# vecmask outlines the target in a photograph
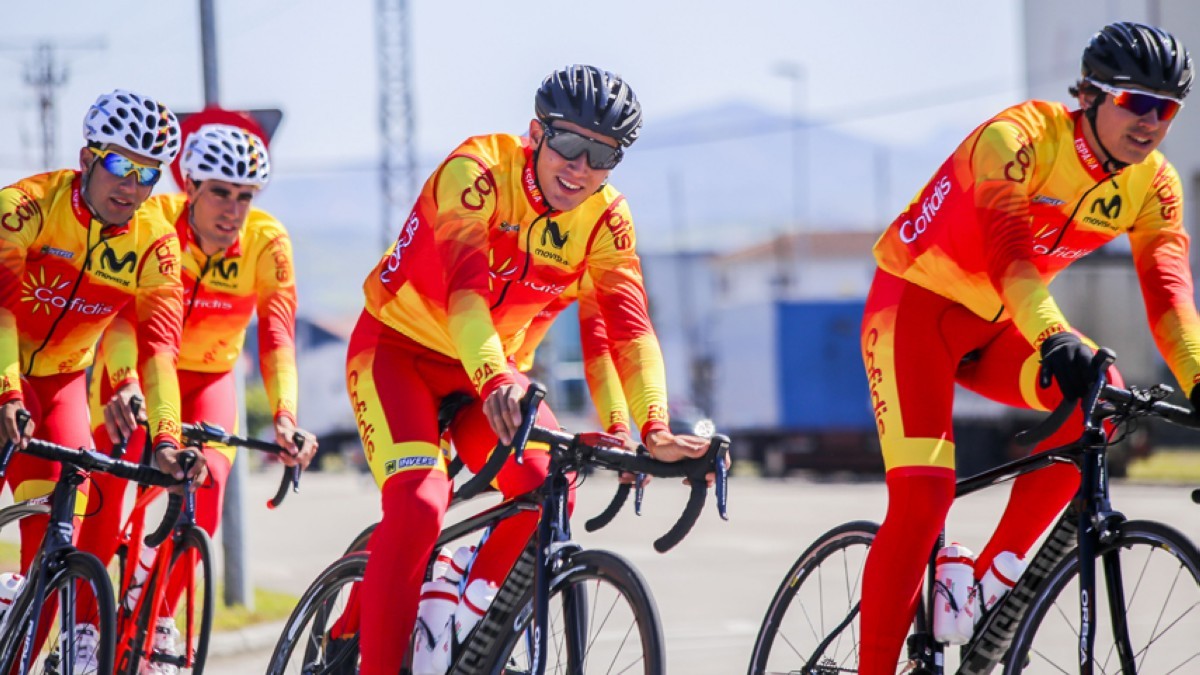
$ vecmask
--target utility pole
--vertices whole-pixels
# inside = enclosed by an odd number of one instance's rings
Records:
[[[70,43],[53,42],[48,40],[40,40],[33,45],[33,54],[30,60],[25,63],[24,82],[35,90],[36,95],[41,136],[41,169],[50,170],[57,164],[56,102],[57,92],[67,81],[69,72],[66,66],[59,58],[59,51],[64,50],[104,49],[105,43],[101,40],[94,40]],[[0,50],[26,49],[18,46],[0,44]]]
[[[786,268],[780,270],[776,290],[776,297],[782,299],[791,288],[798,289],[797,279],[790,272],[799,268],[805,257],[805,232],[804,222],[807,218],[808,197],[807,136],[803,114],[807,81],[807,71],[803,64],[792,61],[777,63],[771,73],[791,81],[791,113],[792,165],[793,188],[792,193],[792,227],[785,232],[777,253],[785,262]]]
[[[417,192],[415,133],[415,121],[410,84],[411,80],[410,19],[407,0],[377,0],[376,9],[378,74],[379,78],[379,118],[381,138],[380,174],[382,198],[381,231],[381,253],[389,247],[399,232],[410,211]]]
[[[42,169],[50,170],[55,162],[56,141],[55,126],[55,90],[65,85],[67,72],[65,67],[56,62],[53,44],[47,42],[41,42],[36,45],[33,60],[26,67],[25,82],[37,91],[39,115],[42,133]]]

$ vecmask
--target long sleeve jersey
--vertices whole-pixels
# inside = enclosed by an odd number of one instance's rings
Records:
[[[585,377],[593,403],[607,432],[616,433],[629,430],[628,403],[612,357],[607,331],[590,276],[585,274],[554,301],[535,316],[513,358],[519,370],[525,373],[532,368],[537,349],[557,316],[574,302],[579,302],[579,326]]]
[[[1157,150],[1145,160],[1113,174],[1106,173],[1084,134],[1082,114],[1055,103],[1032,101],[1009,108],[983,124],[962,142],[905,211],[886,230],[873,248],[880,268],[959,303],[986,320],[1010,319],[1036,349],[1047,336],[1069,329],[1068,324],[1049,292],[1048,284],[1062,269],[1122,234],[1128,234],[1152,332],[1157,345],[1179,382],[1190,392],[1200,377],[1200,324],[1195,307],[1188,252],[1189,240],[1182,224],[1183,194],[1177,172]]]
[[[535,316],[585,274],[590,276],[605,323],[616,369],[629,397],[630,409],[643,434],[667,427],[667,401],[662,353],[651,325],[630,212],[624,196],[608,185],[569,212],[551,211],[536,183],[532,150],[527,138],[503,134],[473,137],[457,148],[428,179],[398,238],[365,281],[366,310],[378,320],[432,350],[460,360],[482,397],[511,380],[505,362],[523,342],[525,331]]]
[[[258,316],[258,347],[261,374],[275,418],[284,415],[296,421],[298,383],[294,338],[297,303],[292,249],[287,232],[275,218],[258,208],[252,208],[237,241],[231,247],[207,257],[195,240],[189,221],[189,207],[185,193],[152,197],[143,208],[173,224],[181,243],[184,319],[179,361],[179,370],[222,374],[232,369],[243,348],[245,332],[256,311]],[[135,357],[134,340],[130,326],[118,323],[106,333],[99,353],[112,373],[124,372],[122,365]],[[123,383],[114,380],[114,387]]]
[[[138,370],[146,384],[147,412],[154,441],[179,440],[179,388],[175,372],[182,320],[182,288],[179,275],[180,248],[175,231],[161,217],[142,209],[125,225],[107,226],[94,220],[82,197],[80,172],[65,170],[32,176],[0,190],[0,403],[21,399],[20,377],[84,371],[93,361],[95,342],[120,312],[137,328],[137,358],[131,361],[126,371]]]

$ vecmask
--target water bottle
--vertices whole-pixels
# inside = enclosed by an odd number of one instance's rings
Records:
[[[6,572],[0,575],[0,631],[2,631],[7,621],[15,599],[23,587],[26,580],[24,576],[18,573]]]
[[[939,550],[936,560],[933,619],[933,630],[935,639],[950,646],[968,643],[974,630],[975,616],[970,602],[972,593],[975,589],[973,552],[960,544],[954,543]]]
[[[983,612],[991,611],[1004,595],[1011,590],[1027,566],[1027,562],[1012,551],[1004,551],[995,556],[980,582],[981,607]]]
[[[441,576],[423,584],[418,609],[412,660],[412,675],[445,675],[450,666],[449,633],[451,629],[453,615],[459,603],[458,584]]]
[[[123,600],[123,606],[129,612],[133,612],[147,578],[153,566],[156,554],[156,548],[148,546],[143,546],[135,568],[131,584]]]
[[[448,547],[440,548],[432,566],[431,571],[430,578],[435,579],[445,577],[452,563],[452,553]]]
[[[466,642],[471,632],[495,599],[498,589],[497,583],[483,579],[475,579],[470,582],[462,595],[453,617],[453,623],[455,642],[460,645]],[[445,650],[449,653],[449,643]]]
[[[446,579],[452,582],[457,583],[465,577],[476,552],[476,546],[472,545],[467,546],[465,545],[456,549],[451,559],[450,564],[444,575]]]

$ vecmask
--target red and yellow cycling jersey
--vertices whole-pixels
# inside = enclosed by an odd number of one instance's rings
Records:
[[[171,226],[154,213],[140,209],[126,225],[106,226],[94,220],[82,197],[80,172],[65,170],[30,177],[0,190],[0,403],[21,398],[19,376],[37,377],[82,371],[92,363],[96,341],[118,314],[124,311],[137,328],[138,357],[129,362],[128,370],[137,369],[147,383],[148,414],[155,442],[169,438],[179,442],[179,390],[175,373],[182,313],[182,289],[179,276],[180,242]]]
[[[527,372],[532,368],[536,350],[557,316],[572,303],[578,301],[580,331],[585,377],[597,413],[608,434],[629,431],[628,406],[612,356],[607,331],[591,278],[585,274],[547,307],[537,314],[526,331],[523,341],[512,357],[519,371]]]
[[[962,142],[905,211],[886,230],[873,249],[880,268],[963,305],[987,320],[1010,319],[1035,349],[1048,336],[1068,329],[1068,324],[1049,292],[1048,284],[1059,271],[1123,233],[1128,234],[1155,341],[1180,383],[1190,391],[1200,377],[1200,323],[1194,305],[1188,250],[1190,242],[1182,224],[1182,190],[1177,172],[1157,150],[1142,162],[1111,175],[1106,172],[1082,133],[1086,120],[1057,103],[1031,101],[1007,109],[983,124]]]
[[[429,179],[396,242],[365,281],[366,310],[380,321],[434,351],[459,359],[482,397],[511,380],[505,362],[520,346],[531,320],[585,274],[590,275],[607,329],[615,366],[629,398],[630,408],[643,433],[666,428],[667,404],[664,367],[659,344],[651,326],[630,213],[624,197],[609,185],[567,213],[551,212],[536,184],[532,150],[527,139],[509,134],[472,137],[453,152]]]
[[[178,369],[204,373],[230,372],[242,350],[246,329],[257,310],[259,358],[263,381],[276,419],[282,414],[296,420],[298,383],[295,354],[294,332],[297,301],[292,249],[286,229],[273,217],[260,209],[252,208],[237,241],[226,250],[207,257],[196,242],[189,221],[189,208],[185,193],[153,196],[142,209],[174,224],[182,246],[182,265],[184,321]],[[116,378],[135,353],[131,326],[119,321],[105,335],[99,352],[109,372]],[[123,382],[113,379],[114,389]]]

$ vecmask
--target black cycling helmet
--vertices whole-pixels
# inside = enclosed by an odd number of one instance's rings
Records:
[[[572,65],[553,73],[543,81],[535,96],[535,111],[538,118],[548,124],[556,120],[563,120],[597,132],[618,141],[622,146],[628,147],[637,139],[642,120],[641,107],[632,89],[619,75],[587,65]]]
[[[1093,36],[1082,56],[1082,74],[1084,78],[1119,87],[1131,87],[1180,99],[1186,96],[1192,85],[1193,69],[1189,52],[1177,38],[1159,28],[1132,22],[1118,22],[1106,26]]]

